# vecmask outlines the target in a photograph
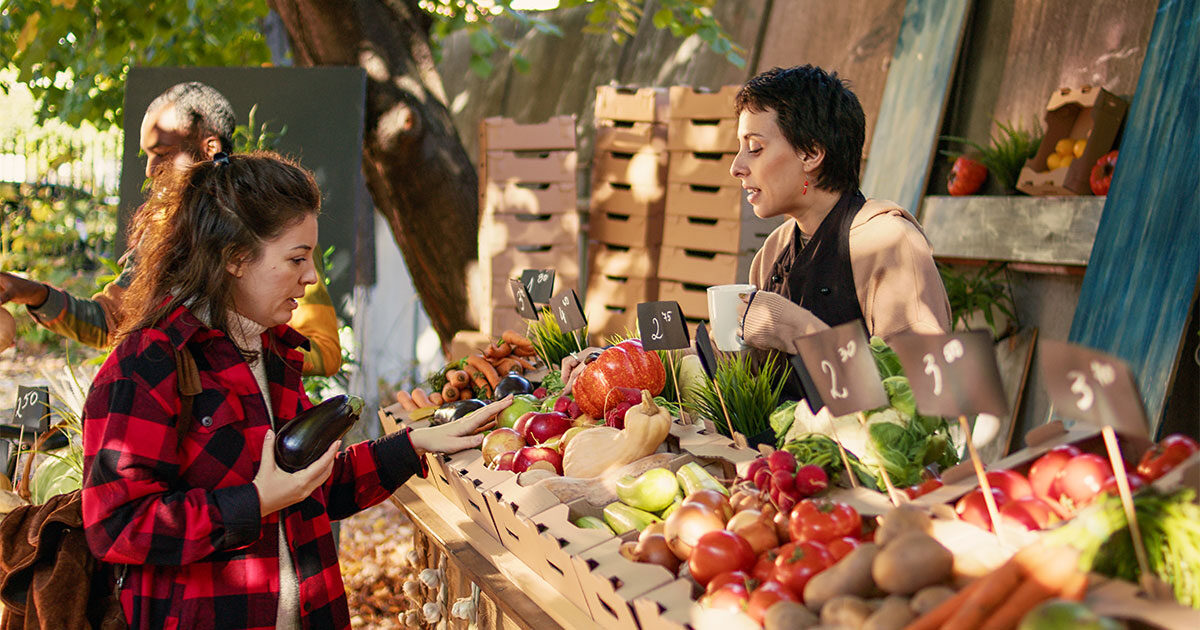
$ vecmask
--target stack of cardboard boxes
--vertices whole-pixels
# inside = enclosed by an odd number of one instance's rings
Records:
[[[561,115],[541,124],[520,125],[507,118],[487,118],[480,126],[480,205],[482,210],[479,234],[479,258],[486,302],[480,308],[480,330],[495,336],[510,328],[524,333],[526,325],[515,312],[508,279],[519,277],[525,269],[555,269],[557,287],[576,287],[580,276],[579,263],[580,219],[577,209],[576,150],[575,118]]]
[[[659,299],[677,301],[688,320],[708,319],[706,291],[707,286],[746,282],[753,254],[782,219],[762,220],[755,216],[737,179],[730,174],[730,167],[738,149],[737,120],[734,114],[734,98],[739,86],[727,86],[715,91],[701,91],[688,87],[675,86],[670,88],[669,150],[670,154],[663,241],[658,270],[660,292]]]
[[[668,160],[667,141],[667,91],[662,88],[630,89],[601,85],[597,90],[595,109],[596,131],[589,223],[589,253],[586,313],[593,342],[636,328],[636,304],[658,299],[657,273],[660,247],[662,243]]]

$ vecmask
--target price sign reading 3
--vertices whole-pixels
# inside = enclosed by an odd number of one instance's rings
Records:
[[[923,415],[938,416],[970,416],[983,413],[999,416],[1006,416],[1008,404],[997,365],[991,335],[985,332],[975,331],[945,335],[899,335],[891,339],[890,346],[895,352],[908,379],[918,409]]]
[[[1064,417],[1103,426],[1110,426],[1119,433],[1139,437],[1148,437],[1146,414],[1133,375],[1127,364],[1118,358],[1084,347],[1052,340],[1042,340],[1040,356],[1046,385],[1056,413]]]

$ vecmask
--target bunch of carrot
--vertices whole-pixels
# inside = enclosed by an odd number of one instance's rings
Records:
[[[994,571],[977,579],[935,608],[906,626],[906,630],[924,630],[978,628],[982,630],[1007,630],[1016,628],[1024,617],[1041,602],[1054,598],[1082,601],[1087,587],[1087,575],[1079,570],[1079,552],[1072,547],[1035,544],[1023,549]]]
[[[472,355],[447,367],[444,373],[445,383],[440,390],[428,394],[421,388],[415,388],[411,393],[401,390],[396,393],[397,402],[408,411],[474,397],[475,392],[482,392],[485,397],[489,397],[502,377],[511,372],[523,373],[534,369],[529,359],[536,355],[532,342],[513,330],[506,330],[497,342],[491,344],[480,354]]]

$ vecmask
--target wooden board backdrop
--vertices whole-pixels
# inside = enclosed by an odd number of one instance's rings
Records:
[[[861,189],[866,196],[892,200],[917,215],[933,158],[952,77],[972,2],[968,0],[909,0],[905,6],[903,20],[884,90]]]
[[[1129,362],[1138,379],[1154,435],[1175,372],[1188,313],[1200,269],[1200,214],[1197,210],[1200,156],[1200,27],[1200,3],[1190,0],[1162,0],[1125,130],[1120,155],[1071,328],[1070,341],[1118,355]]]

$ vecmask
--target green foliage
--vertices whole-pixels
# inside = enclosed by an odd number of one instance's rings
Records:
[[[770,416],[779,403],[783,385],[791,368],[771,354],[758,370],[749,354],[728,354],[719,356],[713,381],[705,379],[696,393],[696,403],[699,413],[713,421],[721,433],[731,436],[731,430],[740,432],[747,437],[752,437],[771,429]]]
[[[135,2],[127,0],[8,0],[0,6],[0,66],[14,66],[19,72],[16,82],[28,85],[39,103],[38,122],[59,119],[76,126],[87,120],[101,127],[120,125],[126,77],[131,66],[256,66],[271,60],[259,23],[267,13],[266,0],[240,0],[236,2],[202,2],[195,0]],[[0,88],[7,91],[9,83],[0,79]]]
[[[1014,303],[1007,285],[998,278],[1006,270],[1003,263],[984,267],[974,274],[959,272],[946,265],[939,265],[939,270],[949,299],[953,326],[966,328],[969,318],[977,312],[982,314],[987,325],[992,331],[995,337],[1004,331],[997,331],[994,312],[1000,312],[1012,320],[1016,320]]]
[[[579,339],[571,333],[563,331],[549,308],[543,308],[539,314],[539,319],[529,322],[527,336],[533,345],[538,356],[546,366],[552,368],[560,365],[563,358],[580,349]],[[579,333],[586,339],[588,329],[584,327]]]
[[[236,126],[232,137],[234,153],[245,153],[253,151],[274,150],[279,139],[286,134],[288,125],[284,124],[278,132],[271,131],[269,127],[272,121],[265,121],[260,125],[256,125],[257,103],[249,109],[248,124]],[[324,253],[327,262],[332,248]]]
[[[723,56],[731,63],[740,68],[745,66],[745,50],[736,44],[716,19],[712,12],[717,0],[660,0],[658,9],[650,19],[654,28],[669,30],[674,36],[682,39],[695,35],[705,42],[713,52]],[[559,6],[570,8],[586,4],[590,7],[587,19],[589,23],[584,32],[610,35],[618,43],[623,43],[636,33],[643,16],[643,2],[639,0],[563,0]]]
[[[1036,154],[1042,138],[1040,130],[1033,131],[1000,122],[995,121],[999,131],[993,134],[987,147],[967,138],[952,136],[943,136],[941,140],[966,145],[980,154],[979,159],[1005,193],[1015,192],[1015,185],[1025,161]],[[960,154],[948,151],[940,151],[944,155],[956,159]]]

